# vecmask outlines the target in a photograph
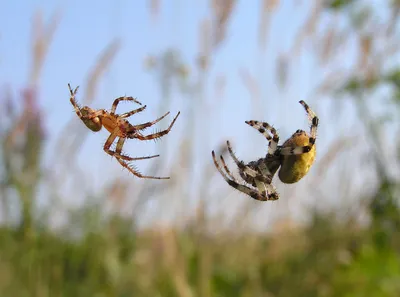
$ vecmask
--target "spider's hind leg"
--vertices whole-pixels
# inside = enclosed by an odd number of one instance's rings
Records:
[[[129,117],[146,109],[147,106],[146,105],[144,106],[139,108],[128,112],[124,113],[119,116],[121,118],[125,118]]]
[[[226,173],[223,171],[220,165],[216,159],[214,150],[213,152],[212,150],[212,156],[214,164],[217,169],[229,185],[233,180],[233,182],[238,183],[238,182],[234,176],[232,175],[225,162],[221,155],[221,159],[224,167],[226,171]]]
[[[222,155],[220,156],[221,162],[227,174],[232,180],[236,181],[235,177],[233,176],[226,163]],[[214,158],[214,155],[213,156]]]
[[[259,192],[261,192],[263,197],[267,197],[266,201],[267,200],[277,200],[279,199],[279,195],[276,189],[272,184],[273,183],[267,183],[256,180],[256,185]]]
[[[155,155],[140,157],[130,157],[126,155],[122,154],[122,151],[123,145],[126,139],[121,137],[118,141],[117,144],[115,152],[114,151],[108,150],[108,153],[112,155],[118,159],[121,159],[127,161],[133,161],[149,159],[161,156],[159,155]]]
[[[116,158],[119,163],[125,168],[129,170],[132,174],[140,178],[155,179],[170,179],[169,177],[165,177],[147,176],[142,174],[136,169],[131,165],[126,162],[131,161],[133,161],[149,159],[154,158],[159,156],[160,155],[156,155],[141,157],[130,157],[126,155],[122,154],[122,150],[124,142],[125,142],[125,138],[120,137],[117,143],[116,150],[114,151],[110,150],[110,148],[116,137],[116,133],[112,133],[107,140],[104,146],[104,148],[105,152],[112,156]]]
[[[180,115],[180,113],[179,111],[167,129],[159,132],[147,135],[143,135],[136,133],[137,129],[137,128],[134,129],[134,133],[135,132],[133,137],[138,139],[141,140],[147,140],[156,139],[161,137],[169,133],[179,115]],[[161,120],[162,117],[155,121],[157,121]],[[142,125],[138,125],[139,127]],[[144,123],[143,125],[145,125]]]
[[[125,138],[121,137],[119,139],[117,143],[116,150],[114,151],[110,149],[110,148],[112,144],[115,140],[117,136],[117,135],[114,131],[108,138],[105,143],[103,148],[106,153],[113,157],[127,161],[132,161],[148,159],[154,158],[159,156],[160,155],[156,155],[141,157],[135,157],[135,158],[122,154],[122,150],[124,142],[125,142]]]
[[[166,113],[162,116],[153,121],[142,124],[136,125],[132,127],[136,130],[143,130],[147,128],[152,126],[160,121],[168,115],[171,113],[169,112]]]
[[[134,175],[140,178],[155,179],[170,179],[170,177],[165,177],[149,176],[141,174],[138,170],[131,165],[129,164],[125,161],[119,158],[117,158],[117,160],[122,166],[128,170]],[[136,160],[143,159],[149,159],[145,157],[141,157],[143,158],[135,158]]]

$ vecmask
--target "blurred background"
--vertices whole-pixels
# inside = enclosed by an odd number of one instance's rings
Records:
[[[0,296],[179,296],[183,297],[210,296],[400,296],[400,165],[400,78],[399,1],[327,0],[248,0],[224,0],[192,1],[173,0],[59,1],[40,0],[36,1],[3,1],[0,12],[0,247]],[[317,143],[317,160],[306,177],[296,184],[286,185],[273,179],[282,199],[274,202],[259,202],[231,188],[214,167],[210,153],[226,154],[226,140],[230,140],[239,158],[248,163],[266,155],[268,143],[259,133],[245,124],[246,119],[265,121],[276,126],[282,142],[298,129],[308,130],[307,116],[298,100],[305,100],[320,118]],[[69,101],[68,83],[80,87],[77,98],[81,105],[109,109],[115,97],[133,96],[148,107],[145,111],[130,118],[131,123],[142,123],[171,112],[154,130],[165,129],[179,110],[181,114],[170,134],[156,142],[126,141],[123,151],[132,156],[160,154],[159,158],[135,162],[135,166],[146,175],[171,176],[170,180],[147,180],[134,177],[102,150],[108,134],[105,130],[95,133],[88,130],[76,115]],[[129,103],[120,103],[119,114],[137,107]],[[232,171],[237,170],[230,158],[226,158]]]

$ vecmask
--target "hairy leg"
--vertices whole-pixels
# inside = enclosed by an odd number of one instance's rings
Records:
[[[138,133],[134,133],[132,138],[136,138],[142,140],[149,140],[159,138],[169,133],[171,129],[174,124],[180,113],[179,111],[178,113],[173,120],[170,125],[167,129],[153,134],[146,135],[142,135]]]
[[[159,157],[159,155],[154,155],[142,157],[130,157],[126,155],[122,154],[122,151],[123,145],[126,139],[121,137],[118,141],[117,143],[116,150],[114,151],[111,150],[110,147],[112,143],[108,143],[106,148],[106,146],[105,145],[104,149],[106,152],[108,154],[117,158],[127,161],[134,161],[148,159]]]
[[[163,177],[149,176],[141,174],[139,171],[130,164],[129,164],[125,161],[121,159],[117,158],[117,160],[122,166],[128,170],[134,175],[140,178],[153,179],[170,179],[170,177]]]
[[[266,178],[256,171],[243,163],[243,161],[240,161],[234,153],[229,141],[227,141],[228,150],[232,158],[241,171],[249,175],[254,178],[258,178],[262,180],[265,180],[265,182],[269,182],[268,181]]]
[[[70,93],[70,101],[73,106],[76,113],[80,118],[82,118],[82,114],[80,110],[80,107],[75,98],[75,94],[76,95],[79,88],[79,86],[77,87],[73,90],[72,89],[69,83],[68,82],[68,86]]]
[[[128,169],[131,173],[140,178],[157,179],[169,179],[169,177],[159,177],[142,175],[141,173],[130,164],[127,163],[127,161],[132,161],[148,159],[160,156],[156,155],[144,157],[139,157],[133,158],[122,154],[122,149],[125,139],[126,138],[119,138],[117,145],[116,151],[109,150],[112,144],[117,136],[116,132],[117,128],[109,137],[106,142],[104,146],[104,151],[108,154],[115,157],[117,160],[124,168]]]
[[[142,107],[131,111],[129,112],[124,113],[119,116],[121,118],[126,118],[131,116],[144,110],[146,109],[144,108],[148,107],[146,105]]]
[[[125,97],[119,97],[115,99],[112,105],[111,112],[113,114],[115,114],[116,110],[116,109],[118,105],[121,101],[132,101],[140,105],[142,105],[142,103],[141,103],[134,98],[132,97],[123,96]]]
[[[151,122],[148,122],[143,124],[135,125],[132,127],[136,130],[143,130],[157,123],[167,116],[170,112],[168,112],[159,118]]]

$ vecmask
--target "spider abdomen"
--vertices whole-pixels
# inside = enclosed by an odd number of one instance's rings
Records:
[[[308,172],[312,165],[315,160],[316,152],[316,147],[317,146],[313,145],[310,151],[302,154],[296,155],[286,155],[282,156],[281,165],[278,175],[280,180],[284,183],[296,183],[305,176]],[[301,147],[309,145],[309,136],[306,132],[302,131],[298,131],[295,133],[283,144],[282,148],[289,147]]]
[[[94,110],[86,106],[81,109],[80,110],[80,111],[83,116],[81,119],[86,126],[91,130],[94,132],[97,132],[101,130],[102,129],[102,125],[101,118],[97,116],[93,118],[88,118],[86,117],[94,113]]]

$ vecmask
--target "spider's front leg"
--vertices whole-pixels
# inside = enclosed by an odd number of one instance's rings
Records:
[[[118,105],[121,101],[132,101],[140,105],[142,105],[142,103],[136,100],[136,98],[124,96],[125,97],[120,97],[115,99],[112,105],[111,112],[111,114],[115,114],[116,110],[116,109]]]
[[[308,104],[302,100],[298,102],[305,108],[305,109],[308,115],[310,126],[310,134],[312,139],[310,139],[310,143],[314,144],[315,142],[317,131],[319,123],[319,119],[315,113],[316,112],[312,111]]]
[[[315,146],[317,131],[319,123],[319,119],[315,113],[311,109],[302,99],[299,103],[303,106],[307,113],[310,125],[310,133],[308,136],[306,132],[301,130],[297,130],[292,136],[282,147],[284,147],[280,150],[280,154],[285,156],[296,155],[301,155],[310,152],[311,150],[315,150],[314,146]]]
[[[70,93],[70,101],[73,106],[75,111],[78,116],[91,131],[97,132],[101,130],[102,126],[102,118],[106,112],[104,111],[106,110],[94,110],[87,106],[85,106],[82,108],[80,107],[75,98],[75,96],[79,87],[76,87],[74,91],[71,88],[70,84],[68,84],[69,89]]]
[[[73,106],[75,111],[78,116],[78,117],[82,118],[83,117],[81,111],[80,111],[81,109],[76,100],[75,97],[79,88],[79,86],[77,86],[73,91],[70,84],[68,82],[68,86],[70,93],[70,101]]]
[[[268,150],[268,154],[273,155],[277,149],[278,147],[279,140],[279,136],[275,128],[272,127],[272,126],[265,122],[256,121],[254,120],[249,120],[251,121],[246,121],[244,122],[257,130],[262,134],[263,134],[265,138],[269,141]],[[267,131],[271,132],[272,136],[273,137],[271,137]]]

